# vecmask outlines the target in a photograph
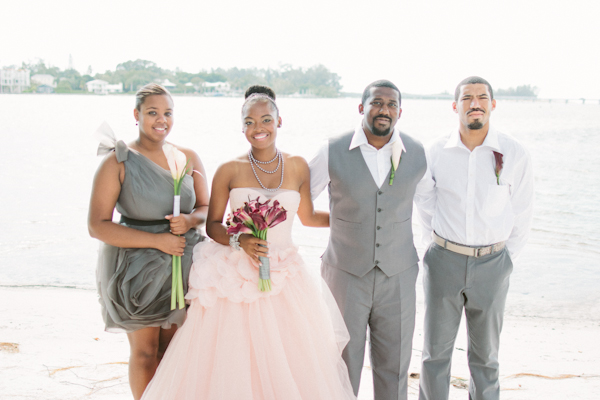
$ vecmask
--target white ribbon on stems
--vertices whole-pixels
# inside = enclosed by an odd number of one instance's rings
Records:
[[[169,143],[165,143],[162,148],[166,156],[170,171],[174,181],[174,195],[173,216],[176,217],[180,215],[180,198],[181,184],[188,171],[187,167],[189,162],[186,158],[185,154]],[[172,280],[171,309],[173,310],[177,308],[181,309],[185,307],[181,266],[181,256],[173,256],[172,269]]]

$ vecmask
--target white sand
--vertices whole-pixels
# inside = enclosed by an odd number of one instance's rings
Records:
[[[0,343],[16,343],[19,351],[11,352],[11,345],[0,344],[0,399],[61,399],[131,399],[127,377],[128,345],[126,335],[104,333],[95,291],[91,290],[41,287],[0,287]],[[600,399],[600,320],[574,320],[563,318],[536,318],[507,315],[502,336],[501,359],[502,399]],[[466,335],[463,326],[457,339],[452,376],[457,386],[468,382],[468,370],[466,364]],[[419,373],[422,342],[423,304],[419,298],[413,356],[410,372]],[[359,400],[373,399],[369,365],[364,370]],[[451,386],[451,399],[468,399],[467,389]],[[418,379],[410,379],[409,399],[417,399]],[[563,375],[573,375],[566,379],[547,379],[533,375],[556,377]]]

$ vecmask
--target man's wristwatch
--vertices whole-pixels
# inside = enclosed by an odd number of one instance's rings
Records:
[[[231,236],[229,240],[229,244],[233,249],[237,250],[241,250],[239,239],[241,232],[239,232],[232,235]]]

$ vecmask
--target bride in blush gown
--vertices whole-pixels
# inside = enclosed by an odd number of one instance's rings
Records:
[[[355,399],[341,353],[349,338],[343,319],[327,286],[320,278],[310,275],[291,239],[292,224],[296,213],[304,225],[326,227],[329,223],[328,212],[314,211],[310,195],[309,169],[305,159],[280,152],[276,147],[276,135],[282,121],[273,96],[255,92],[247,98],[242,109],[243,132],[251,146],[249,153],[220,166],[214,177],[207,221],[207,232],[211,239],[195,247],[187,300],[191,303],[186,321],[176,334],[142,399],[264,400],[330,400]],[[256,199],[278,201],[287,211],[287,220],[268,230],[267,241],[245,234],[238,237],[228,235],[223,222],[229,201],[231,213],[246,202]],[[268,256],[270,260],[272,291],[259,291],[259,256]]]

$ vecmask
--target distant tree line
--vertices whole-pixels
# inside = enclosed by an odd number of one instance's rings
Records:
[[[513,96],[532,97],[537,98],[538,88],[534,86],[528,85],[522,85],[515,88],[501,89],[494,90],[494,95],[499,96]]]
[[[86,82],[96,79],[104,80],[111,84],[122,83],[124,92],[135,92],[143,85],[153,82],[162,83],[166,80],[175,84],[175,88],[169,89],[174,93],[188,93],[201,87],[203,82],[228,82],[233,91],[242,91],[252,84],[264,84],[273,88],[277,94],[286,95],[296,94],[323,97],[338,97],[342,88],[339,75],[330,71],[323,65],[317,65],[306,69],[293,67],[287,64],[275,69],[264,69],[252,68],[244,69],[234,68],[226,69],[220,68],[194,73],[185,72],[178,69],[174,71],[161,68],[151,61],[138,59],[118,64],[115,70],[96,74],[92,76],[90,66],[86,74],[82,75],[74,69],[61,70],[57,67],[48,66],[41,60],[36,63],[27,64],[23,63],[22,67],[30,70],[32,76],[36,74],[49,74],[56,78],[57,86],[55,90],[57,93],[84,92]]]

